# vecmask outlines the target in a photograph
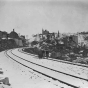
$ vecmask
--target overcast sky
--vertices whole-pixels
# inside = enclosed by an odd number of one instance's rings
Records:
[[[2,0],[4,1],[0,1],[0,30],[3,31],[7,31],[8,33],[12,31],[13,29],[14,28],[16,32],[22,34],[31,36],[32,34],[41,33],[43,27],[44,30],[45,29],[49,30],[51,32],[58,32],[58,29],[61,33],[66,32],[72,32],[87,31],[88,29],[88,1],[86,0],[60,0],[41,0],[43,1],[35,0]]]

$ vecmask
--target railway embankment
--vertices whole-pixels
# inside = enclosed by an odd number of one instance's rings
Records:
[[[88,65],[88,56],[84,57],[84,56],[81,55],[83,54],[76,54],[71,52],[70,54],[68,53],[61,55],[63,56],[58,55],[58,58],[57,55],[58,54],[60,54],[60,52],[54,51],[50,51],[49,54],[49,58],[61,60],[65,61],[69,61],[70,62],[83,64]],[[27,48],[23,49],[23,51],[31,54],[38,55],[39,53],[40,52],[38,51],[43,52],[39,50],[36,46],[35,48]],[[44,57],[43,56],[43,58],[44,58]]]

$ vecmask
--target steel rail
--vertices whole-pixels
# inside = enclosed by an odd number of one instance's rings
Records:
[[[29,62],[38,66],[40,66],[47,69],[60,73],[70,76],[76,78],[81,79],[87,81],[88,81],[88,79],[83,78],[76,76],[66,73],[52,69],[45,66],[40,65],[35,63],[28,60],[26,60],[23,58],[16,55],[11,52],[13,55],[19,58],[20,58],[25,61]]]
[[[25,67],[26,67],[36,72],[45,76],[49,78],[52,78],[53,80],[57,80],[62,83],[72,87],[75,88],[79,88],[79,87],[68,83],[58,79],[48,75],[34,69],[26,65],[25,65],[22,63],[16,60],[9,55],[8,56],[7,51],[5,51],[6,56],[7,56],[16,62],[24,66]],[[21,59],[20,56],[19,58]],[[27,62],[28,62],[28,61],[27,60]]]

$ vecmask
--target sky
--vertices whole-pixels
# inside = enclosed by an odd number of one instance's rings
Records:
[[[40,33],[42,32],[42,28],[45,29],[46,29],[51,32],[55,32],[66,33],[70,32],[72,33],[76,32],[87,31],[88,29],[88,1],[86,0],[40,0],[42,1],[38,0],[0,0],[0,30],[3,31],[7,31],[9,34],[14,28],[16,32],[21,34],[24,35],[28,35],[30,37],[34,34]]]

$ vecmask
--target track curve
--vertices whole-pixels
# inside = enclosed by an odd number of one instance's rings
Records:
[[[78,87],[76,84],[72,83],[72,84],[61,80],[48,74],[48,76],[46,73],[42,72],[39,70],[37,70],[28,66],[25,64],[15,59],[8,54],[8,51],[6,51],[5,54],[10,58],[18,63],[22,65],[35,71],[35,72],[39,72],[38,73],[53,79],[55,80],[59,80],[58,81],[65,84],[74,88],[79,88],[80,84]],[[19,59],[32,64],[43,68],[43,69],[50,70],[55,73],[58,73],[59,75],[62,74],[70,76],[76,79],[81,79],[82,81],[85,80],[83,81],[88,81],[88,79],[86,79],[74,76],[64,73],[60,72],[61,71],[57,71],[53,69],[40,65],[27,60],[26,60],[23,58],[14,54],[11,49],[10,52],[14,57],[15,55],[15,58],[19,58]],[[74,85],[73,86],[73,84],[74,84]]]

